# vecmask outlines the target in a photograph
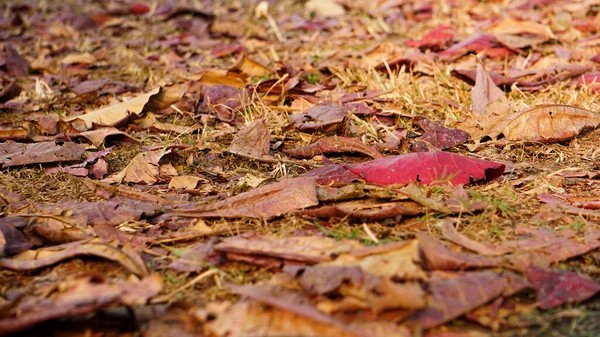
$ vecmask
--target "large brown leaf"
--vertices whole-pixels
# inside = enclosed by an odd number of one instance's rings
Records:
[[[431,328],[444,323],[462,315],[480,306],[501,295],[506,285],[505,279],[497,274],[489,271],[477,272],[466,273],[455,278],[441,279],[435,279],[430,281],[429,288],[432,294],[431,302],[428,307],[414,314],[409,320],[413,324],[418,324],[425,328]]]
[[[159,87],[147,93],[135,97],[127,101],[121,103],[117,103],[100,109],[88,112],[82,115],[68,118],[64,121],[82,120],[85,124],[86,128],[91,129],[93,125],[102,126],[115,126],[125,121],[132,115],[139,115],[143,112],[148,111],[158,111],[166,108],[180,100],[188,88],[184,85],[173,85],[171,86]]]
[[[10,140],[0,144],[0,167],[4,168],[8,167],[35,164],[62,162],[74,161],[78,161],[82,159],[85,153],[85,148],[81,145],[70,142],[59,143],[53,142],[46,142],[27,144],[17,143]]]
[[[348,252],[355,248],[361,247],[361,245],[353,241],[337,241],[330,238],[311,236],[297,236],[286,238],[271,236],[236,236],[225,240],[214,247],[216,251],[230,253],[260,255],[279,258],[287,260],[306,262],[320,262],[329,261],[339,254],[344,252]]]
[[[190,217],[219,218],[219,217],[232,218],[247,217],[254,218],[269,219],[275,217],[304,208],[316,205],[319,203],[316,192],[315,178],[301,177],[282,180],[277,183],[260,187],[251,191],[242,193],[238,195],[212,204],[198,203],[184,204],[173,207],[172,211],[179,215]]]
[[[143,305],[151,298],[159,293],[163,286],[162,279],[157,274],[153,274],[140,280],[108,280],[99,275],[70,279],[60,282],[51,283],[31,293],[31,289],[24,289],[20,291],[25,295],[12,306],[7,309],[7,314],[0,318],[0,336],[22,330],[48,320],[70,317],[90,313],[110,306],[119,305],[126,306]]]
[[[0,267],[14,270],[23,271],[33,270],[53,265],[63,260],[79,256],[96,256],[120,263],[124,267],[134,274],[142,276],[148,275],[148,271],[143,261],[139,255],[129,249],[121,249],[112,244],[99,240],[81,241],[55,246],[43,248],[36,250],[29,250],[9,258],[4,258],[0,259]]]
[[[252,158],[260,158],[269,155],[271,134],[269,129],[267,127],[265,118],[261,118],[252,123],[238,132],[232,142],[228,150],[228,152]]]
[[[507,121],[506,125],[501,131],[508,140],[519,141],[526,141],[548,143],[560,142],[575,138],[582,130],[596,128],[600,123],[600,114],[592,111],[572,106],[564,105],[543,105],[524,111],[506,116],[503,123]]]

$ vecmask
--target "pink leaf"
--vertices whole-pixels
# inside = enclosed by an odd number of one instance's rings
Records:
[[[538,306],[542,309],[547,309],[556,307],[566,303],[576,303],[590,298],[600,290],[600,286],[595,281],[572,272],[553,270],[548,270],[536,267],[530,267],[527,271],[527,279],[532,285],[536,292],[536,296],[540,302]]]

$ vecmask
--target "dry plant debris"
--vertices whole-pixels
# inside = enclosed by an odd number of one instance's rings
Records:
[[[597,1],[518,0],[496,1],[360,1],[356,0],[266,1],[45,1],[21,0],[0,3],[0,336],[284,336],[597,336],[600,332],[600,153],[598,147],[600,116],[600,10]]]

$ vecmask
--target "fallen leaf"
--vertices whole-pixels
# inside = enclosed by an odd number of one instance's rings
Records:
[[[196,124],[189,126],[176,124],[166,123],[162,122],[157,119],[155,114],[148,112],[144,117],[135,121],[135,124],[141,128],[148,129],[152,129],[161,132],[170,133],[174,133],[182,135],[185,134],[190,134],[198,130],[199,126]]]
[[[166,154],[170,152],[170,150],[165,151],[147,151],[139,154],[131,160],[131,162],[121,171],[116,174],[104,179],[104,182],[111,183],[120,183],[121,181],[151,185],[157,182],[160,173],[159,164],[160,159]]]
[[[459,270],[486,267],[493,267],[498,266],[504,261],[502,257],[496,256],[483,256],[458,252],[454,252],[450,250],[442,244],[438,242],[425,233],[418,233],[417,237],[424,260],[424,267],[430,270]]]
[[[493,36],[489,34],[476,34],[471,37],[457,43],[445,50],[437,54],[445,61],[453,61],[470,52],[487,55],[492,58],[502,58],[516,54],[512,49],[508,48],[502,44]]]
[[[232,218],[247,217],[265,219],[269,219],[275,217],[300,209],[316,205],[318,204],[315,182],[313,178],[299,177],[300,178],[286,179],[274,184],[267,185],[209,205],[193,203],[180,205],[173,207],[173,212],[178,215],[187,217]]]
[[[95,256],[119,263],[129,271],[139,276],[148,275],[148,271],[140,256],[129,250],[123,250],[113,245],[97,240],[93,241],[77,241],[57,246],[53,246],[34,250],[29,250],[13,256],[10,258],[4,258],[0,259],[0,267],[13,270],[22,271],[33,270],[50,266],[67,259],[80,256]]]
[[[456,244],[466,248],[472,251],[482,255],[489,256],[493,256],[504,255],[508,253],[514,251],[507,247],[498,247],[487,244],[482,243],[472,240],[461,234],[457,231],[453,224],[451,220],[446,220],[442,222],[441,230],[442,228],[442,235],[447,239]]]
[[[483,66],[482,62],[477,58],[477,75],[474,86],[471,92],[472,104],[471,111],[476,114],[475,118],[479,120],[483,119],[485,115],[504,115],[510,112],[512,106],[505,96],[503,91],[498,88]]]
[[[267,127],[265,118],[260,118],[238,132],[232,142],[228,150],[228,152],[253,158],[259,158],[270,155],[269,154],[271,135],[270,131]]]
[[[434,327],[444,323],[462,315],[486,303],[502,294],[505,284],[504,278],[490,271],[476,272],[465,273],[454,278],[442,279],[432,279],[429,283],[429,289],[432,294],[431,301],[427,308],[417,312],[408,319],[411,324],[417,324],[426,329]]]
[[[230,70],[236,71],[240,71],[241,73],[256,77],[267,76],[273,73],[273,70],[272,70],[249,57],[244,53],[240,58],[233,66]]]
[[[444,127],[441,123],[431,120],[425,117],[418,116],[413,119],[413,124],[422,128],[425,132],[417,139],[421,142],[426,142],[438,150],[448,149],[466,142],[469,137],[468,133],[459,129],[449,128]],[[415,143],[413,143],[413,148],[415,147]],[[413,151],[416,152],[420,151]]]
[[[9,140],[0,144],[0,164],[2,168],[17,166],[36,164],[76,161],[81,160],[85,153],[85,148],[78,144],[70,142],[44,142],[28,144],[19,143]]]
[[[507,116],[501,123],[505,125],[501,132],[508,140],[517,141],[523,141],[547,143],[561,142],[574,138],[584,130],[596,128],[600,122],[600,114],[592,111],[572,106],[564,105],[542,105],[534,108]]]
[[[2,87],[2,90],[0,90],[0,103],[4,103],[11,100],[12,99],[19,96],[22,90],[22,88],[17,84],[16,80],[12,80],[8,85]]]
[[[179,176],[174,176],[170,181],[168,187],[170,189],[176,189],[191,190],[195,189],[198,183],[199,182],[203,180],[203,179],[195,176],[187,175],[183,175]]]
[[[429,32],[420,40],[410,40],[406,41],[406,45],[412,47],[419,48],[424,50],[429,49],[433,51],[439,51],[444,49],[450,45],[453,41],[456,30],[452,27],[444,25],[440,25]]]
[[[368,162],[354,165],[349,167],[349,171],[364,179],[368,183],[383,185],[406,184],[413,182],[419,182],[423,184],[432,184],[448,182],[454,185],[491,181],[503,175],[505,165],[495,162],[475,159],[448,152],[426,152],[395,156],[378,159]]]
[[[359,331],[355,331],[334,320],[322,314],[314,308],[308,309],[307,304],[299,305],[294,311],[282,309],[278,306],[272,307],[266,307],[262,302],[246,301],[239,301],[222,309],[214,310],[210,307],[206,309],[212,318],[206,328],[209,332],[217,336],[241,337],[254,336],[277,337],[293,331],[295,336],[302,337],[312,337],[316,336],[329,337],[367,337]],[[296,302],[290,302],[293,298],[283,297],[288,300],[289,306],[293,306]],[[242,324],[231,324],[232,321],[244,323]],[[305,317],[310,314],[312,318]],[[300,311],[302,315],[296,313]],[[267,301],[266,297],[263,301]]]
[[[91,313],[109,306],[129,306],[145,304],[148,300],[159,293],[163,286],[161,278],[156,273],[139,280],[134,281],[116,280],[108,280],[99,275],[68,279],[61,282],[54,282],[39,289],[33,294],[27,290],[23,290],[24,296],[14,306],[10,307],[7,314],[0,319],[0,330],[2,334],[20,331],[39,323],[54,319],[64,318]]]
[[[236,112],[242,108],[242,104],[244,93],[242,89],[227,85],[216,84],[216,85],[210,86],[205,89],[203,101],[201,106],[208,109],[211,112],[215,112],[220,121],[230,122],[235,119]]]
[[[539,302],[538,307],[542,309],[548,309],[557,307],[567,303],[577,303],[585,300],[596,294],[600,289],[600,285],[588,277],[581,276],[576,273],[558,270],[548,270],[532,266],[526,270],[527,279],[536,292],[536,296]]]
[[[107,138],[115,138],[126,141],[131,142],[137,142],[139,141],[128,134],[113,127],[103,127],[94,130],[86,131],[80,133],[79,135],[87,139],[91,143],[95,146],[101,146],[105,142]]]
[[[425,210],[418,204],[411,201],[387,202],[383,202],[373,199],[352,200],[345,202],[337,203],[333,205],[326,205],[319,207],[302,210],[296,213],[305,216],[325,219],[334,218],[340,218],[378,220],[389,218],[394,218],[400,216],[412,216],[422,214]]]
[[[158,111],[167,107],[181,99],[185,90],[183,85],[171,85],[157,88],[147,93],[135,97],[125,102],[114,104],[97,110],[91,111],[79,116],[70,117],[64,120],[70,122],[77,120],[83,121],[89,130],[95,125],[100,126],[115,126],[127,120],[132,115],[139,115],[146,111]]]
[[[353,241],[337,241],[330,238],[306,236],[279,237],[273,236],[261,236],[255,235],[246,237],[242,236],[238,236],[226,239],[222,242],[214,246],[215,250],[219,252],[230,253],[260,255],[295,261],[306,262],[321,262],[328,261],[339,254],[350,251],[360,245]]]
[[[294,149],[284,150],[282,152],[289,156],[296,158],[311,158],[316,155],[320,155],[328,153],[343,153],[347,152],[360,153],[364,154],[373,158],[381,158],[382,156],[379,152],[371,148],[356,138],[341,137],[337,136],[333,136],[320,139],[316,142],[312,144]]]
[[[348,115],[351,112],[346,108],[344,106],[332,104],[323,104],[321,105],[316,105],[312,107],[304,114],[294,114],[290,116],[290,120],[293,126],[295,126],[300,132],[313,133],[318,131],[329,132],[339,127],[340,125]]]
[[[8,256],[17,254],[30,249],[33,245],[24,235],[11,224],[7,222],[0,222],[0,257]]]
[[[5,58],[5,66],[7,71],[10,76],[15,77],[23,77],[28,75],[30,70],[30,65],[28,61],[16,51],[14,47],[9,43],[5,43],[4,47],[6,55]]]

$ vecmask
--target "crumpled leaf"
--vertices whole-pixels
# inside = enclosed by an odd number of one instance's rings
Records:
[[[412,315],[409,319],[409,323],[421,325],[425,329],[434,327],[444,323],[462,315],[486,303],[502,294],[506,284],[505,280],[502,276],[490,271],[474,272],[465,273],[456,277],[444,279],[432,279],[429,283],[429,289],[432,294],[431,302],[428,307]]]
[[[269,219],[275,217],[300,209],[316,205],[319,203],[316,192],[316,187],[314,178],[302,177],[297,178],[286,179],[274,184],[267,185],[212,204],[199,203],[183,204],[175,206],[172,210],[180,216],[213,218],[216,217],[234,218],[245,217],[265,219]]]
[[[171,85],[157,88],[147,93],[135,97],[127,101],[121,103],[117,103],[97,110],[91,111],[79,116],[70,117],[64,120],[68,122],[80,120],[85,123],[86,128],[91,129],[94,125],[101,126],[115,126],[125,121],[132,115],[139,115],[147,111],[159,111],[166,108],[180,100],[187,90],[187,86],[183,85]]]
[[[151,185],[157,182],[160,173],[159,162],[164,155],[170,152],[170,150],[164,151],[147,151],[139,154],[131,160],[131,162],[120,172],[105,179],[104,182],[111,183],[120,183],[121,181]]]
[[[447,128],[440,123],[421,116],[413,117],[413,124],[414,124],[422,128],[425,132],[418,138],[419,142],[424,142],[430,144],[434,149],[441,150],[448,149],[466,142],[469,137],[468,133],[459,129]],[[429,149],[415,146],[420,143],[413,143],[413,152],[424,152],[418,150],[423,150],[427,151]]]
[[[99,275],[68,279],[60,282],[56,282],[38,289],[33,294],[28,290],[24,292],[25,296],[8,309],[8,315],[0,318],[0,334],[5,334],[22,330],[48,320],[70,317],[78,315],[82,315],[103,309],[109,306],[120,305],[124,306],[143,305],[151,298],[159,293],[163,286],[162,279],[156,273],[139,280],[132,281],[118,280],[108,280]]]
[[[78,134],[86,139],[95,146],[101,146],[105,142],[107,138],[118,138],[118,139],[130,142],[137,142],[139,141],[128,134],[113,127],[104,127],[93,130],[85,131]]]
[[[255,121],[237,133],[230,146],[228,152],[252,158],[260,158],[269,155],[271,135],[270,131],[267,127],[265,118],[262,118]]]
[[[526,270],[527,279],[536,292],[536,296],[539,302],[538,307],[542,309],[548,309],[560,306],[566,303],[577,303],[585,300],[596,294],[600,289],[600,285],[591,279],[580,275],[576,273],[558,270],[549,270],[532,266]]]
[[[33,270],[49,266],[57,263],[63,260],[79,256],[95,256],[120,263],[125,268],[131,272],[139,276],[149,275],[144,263],[139,255],[130,250],[124,250],[105,242],[98,240],[87,241],[83,240],[69,243],[57,246],[48,247],[35,250],[29,250],[9,258],[4,258],[0,259],[0,267],[13,270],[24,271]]]
[[[350,112],[346,107],[334,104],[323,104],[319,105],[312,106],[305,114],[296,114],[290,115],[290,120],[293,126],[295,126],[300,132],[313,133],[319,131],[326,132],[330,132],[338,128]]]
[[[339,153],[350,152],[361,153],[374,158],[381,158],[382,156],[379,152],[366,145],[356,138],[341,137],[337,136],[333,136],[320,139],[315,143],[297,148],[285,150],[281,151],[289,156],[296,158],[311,158],[317,155],[329,153]]]
[[[80,161],[85,153],[85,148],[81,145],[70,142],[43,142],[27,144],[17,143],[11,140],[0,143],[0,167],[4,168],[8,167],[25,165],[73,161]]]

